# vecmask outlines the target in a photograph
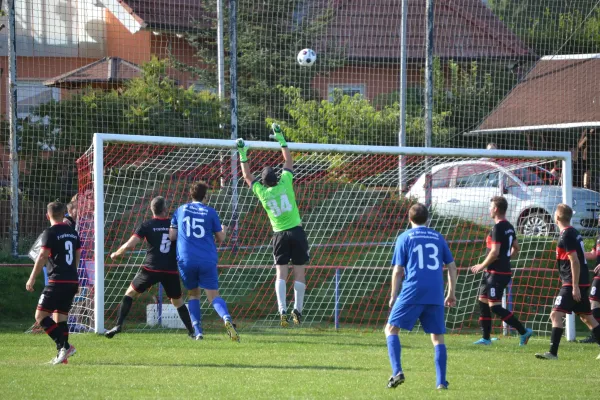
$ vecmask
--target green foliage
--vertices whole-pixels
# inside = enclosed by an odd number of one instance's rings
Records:
[[[600,51],[600,9],[595,1],[570,1],[554,0],[542,2],[535,0],[528,0],[516,2],[511,0],[489,0],[489,5],[496,15],[528,46],[538,55],[593,53]]]
[[[317,94],[310,89],[310,82],[318,74],[322,75],[335,68],[343,65],[343,56],[331,50],[318,54],[319,60],[312,68],[302,68],[296,64],[296,55],[302,48],[322,46],[325,30],[332,17],[332,10],[326,6],[319,8],[310,6],[309,2],[294,0],[262,0],[259,7],[253,0],[238,0],[238,66],[237,70],[239,107],[238,113],[239,125],[244,130],[243,134],[245,138],[267,139],[270,132],[263,125],[267,116],[280,120],[286,120],[290,117],[285,113],[283,97],[277,86],[305,88],[301,95],[308,99],[313,99]],[[216,42],[216,21],[214,17],[207,28],[204,22],[198,26],[198,32],[189,36],[188,40],[193,47],[197,49],[197,55],[206,65],[217,65]],[[200,82],[207,87],[217,88],[217,74],[215,70],[198,68],[177,62],[178,67],[192,72],[198,76]],[[216,0],[209,0],[204,3],[207,9],[216,10]],[[224,7],[225,32],[228,32],[228,7]],[[225,34],[225,48],[229,49],[229,36]],[[229,72],[229,57],[226,57],[225,70]]]
[[[30,166],[31,175],[23,179],[25,195],[34,200],[52,200],[58,198],[68,199],[76,189],[75,160],[90,146],[94,132],[166,136],[222,138],[224,133],[219,129],[222,107],[216,96],[206,91],[200,92],[179,87],[166,74],[167,62],[155,58],[142,66],[142,75],[125,83],[123,88],[108,91],[87,88],[69,98],[59,102],[53,101],[40,106],[33,112],[33,116],[21,121],[21,156]]]

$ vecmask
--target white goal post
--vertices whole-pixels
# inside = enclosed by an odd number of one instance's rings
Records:
[[[231,169],[237,171],[237,159],[236,144],[234,140],[223,140],[117,134],[103,133],[95,133],[90,156],[93,160],[92,180],[93,184],[94,216],[93,248],[95,256],[93,258],[95,279],[94,296],[93,328],[96,333],[103,333],[105,329],[105,270],[104,259],[109,249],[105,249],[105,147],[109,144],[126,144],[203,148],[215,149],[223,151],[230,150],[230,158],[227,162]],[[552,160],[562,161],[562,202],[573,205],[571,152],[496,150],[445,148],[429,148],[324,144],[304,143],[289,143],[289,148],[294,154],[315,153],[337,155],[352,155],[363,156],[374,155],[420,157],[439,157],[445,160],[461,158],[476,160],[489,159],[522,159],[547,161]],[[275,142],[245,141],[252,150],[279,151],[281,146]],[[575,339],[575,325],[573,315],[568,315],[566,334],[568,341]],[[336,302],[336,319],[338,311]]]

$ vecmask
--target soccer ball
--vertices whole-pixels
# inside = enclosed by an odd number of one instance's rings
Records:
[[[309,67],[313,65],[315,63],[317,56],[314,50],[310,49],[303,49],[298,53],[297,57],[297,61],[299,65],[305,67]]]

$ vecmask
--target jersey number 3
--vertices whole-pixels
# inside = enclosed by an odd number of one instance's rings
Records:
[[[438,260],[439,249],[437,245],[432,243],[427,243],[424,247],[428,257],[428,262],[430,258],[432,262],[425,265],[424,258],[424,252],[423,245],[419,244],[413,249],[413,253],[417,252],[418,258],[418,265],[419,269],[424,269],[424,266],[431,270],[435,270],[439,269],[440,265],[439,258]]]
[[[271,199],[266,202],[273,215],[276,217],[280,216],[282,213],[292,211],[292,206],[287,195],[283,193],[280,197],[280,205],[278,204],[276,199]]]

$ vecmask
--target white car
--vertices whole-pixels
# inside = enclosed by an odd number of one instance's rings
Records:
[[[431,199],[434,212],[443,217],[456,217],[471,221],[481,225],[492,225],[493,222],[489,216],[489,203],[492,196],[503,195],[509,203],[507,218],[521,234],[529,236],[535,235],[546,236],[556,233],[557,228],[553,221],[553,215],[557,205],[562,202],[562,189],[557,178],[540,166],[522,161],[512,162],[497,161],[489,159],[480,159],[447,163],[438,165],[432,168],[432,190]],[[573,208],[575,212],[571,224],[583,234],[594,234],[598,232],[598,219],[600,211],[600,193],[582,188],[573,188]],[[406,195],[415,198],[420,202],[425,202],[425,174],[421,174]]]

